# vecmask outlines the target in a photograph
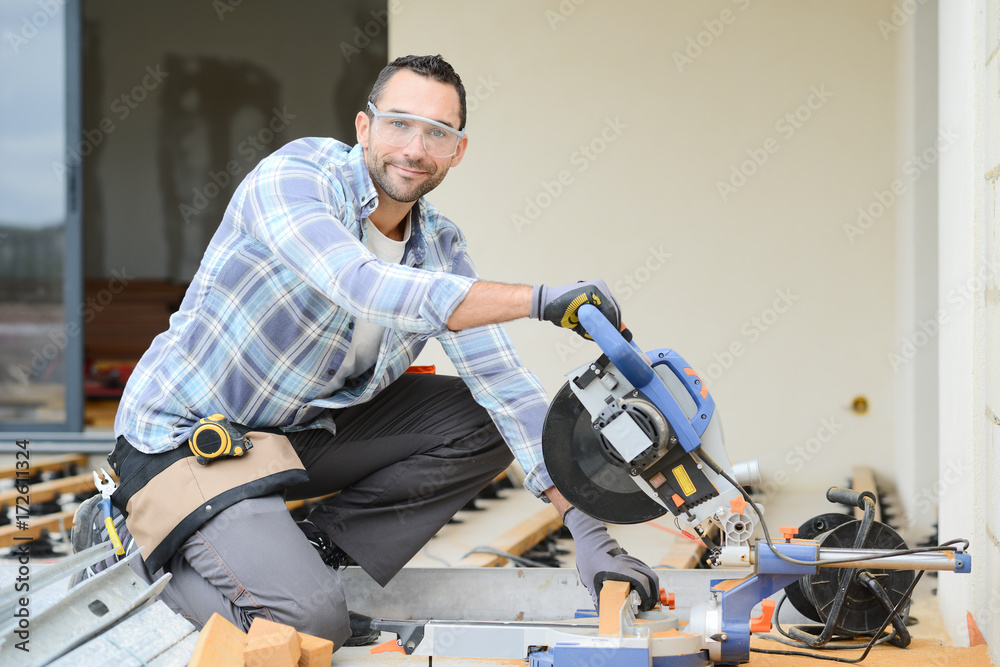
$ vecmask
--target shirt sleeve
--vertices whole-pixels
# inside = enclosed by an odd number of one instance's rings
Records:
[[[377,259],[341,224],[346,208],[342,188],[335,178],[315,162],[296,156],[281,156],[267,160],[244,182],[240,210],[247,233],[268,248],[280,262],[301,279],[355,316],[385,327],[431,336],[447,332],[447,321],[475,281],[471,277],[386,263]]]

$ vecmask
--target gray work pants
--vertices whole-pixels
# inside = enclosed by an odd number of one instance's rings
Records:
[[[335,437],[320,429],[288,434],[309,474],[310,482],[287,490],[286,499],[314,497],[340,491],[338,496],[315,507],[308,517],[382,586],[460,509],[512,461],[512,456],[486,411],[476,403],[460,378],[406,373],[368,403],[332,412],[338,430]],[[192,535],[162,569],[173,575],[160,599],[201,627],[215,611],[245,631],[256,616],[295,626],[299,631],[333,640],[338,648],[350,634],[345,596],[336,571],[326,566],[287,512],[281,497],[275,495],[241,501],[211,519]],[[141,576],[152,579],[138,558],[134,561]]]

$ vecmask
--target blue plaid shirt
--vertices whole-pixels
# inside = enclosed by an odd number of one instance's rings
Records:
[[[491,325],[450,333],[445,324],[477,278],[460,229],[422,198],[412,209],[410,238],[401,265],[379,261],[365,246],[365,220],[379,203],[360,146],[351,147],[329,138],[307,138],[291,142],[261,162],[238,187],[168,330],[156,337],[128,381],[116,419],[115,431],[144,452],[163,452],[183,445],[200,417],[217,412],[250,427],[279,427],[287,432],[311,428],[337,429],[325,410],[365,403],[409,368],[429,338],[437,337],[476,400],[487,409],[527,475],[525,486],[537,495],[553,484],[542,462],[540,436],[548,400],[537,378],[523,366],[501,326]],[[386,327],[375,366],[330,396],[322,392],[348,352],[357,318]]]

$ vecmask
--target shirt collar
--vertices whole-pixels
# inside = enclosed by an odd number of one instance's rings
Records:
[[[365,161],[364,150],[360,144],[356,144],[351,150],[346,163],[352,174],[356,186],[354,193],[363,219],[368,217],[378,207],[378,195]],[[426,254],[422,229],[426,211],[424,198],[422,196],[411,209],[410,218],[410,236],[408,245],[412,253],[408,263],[416,266],[422,262]]]
[[[355,195],[363,217],[367,217],[374,211],[378,204],[377,192],[365,162],[364,150],[360,144],[356,144],[349,153],[347,163],[356,184]]]

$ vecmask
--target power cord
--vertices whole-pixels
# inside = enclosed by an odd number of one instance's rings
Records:
[[[903,596],[887,617],[877,632],[873,635],[872,639],[866,646],[862,655],[856,658],[843,658],[804,651],[789,651],[762,649],[751,647],[749,651],[758,653],[778,655],[803,656],[824,660],[853,664],[863,661],[874,646],[884,641],[879,641],[880,637],[892,619],[897,615],[904,605],[910,598],[914,589],[925,572],[921,570]],[[762,636],[767,639],[781,641],[772,636]],[[830,647],[840,649],[847,649],[851,647]]]

